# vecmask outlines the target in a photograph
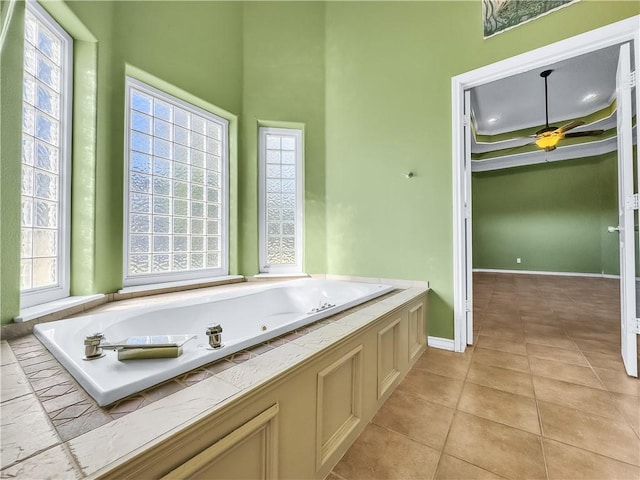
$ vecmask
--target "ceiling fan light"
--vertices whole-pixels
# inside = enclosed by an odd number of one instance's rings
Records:
[[[556,135],[548,135],[546,136],[539,136],[535,142],[538,147],[549,151],[554,150],[561,137],[562,136]],[[552,150],[547,150],[549,148]]]

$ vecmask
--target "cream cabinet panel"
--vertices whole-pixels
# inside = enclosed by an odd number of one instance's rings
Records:
[[[278,479],[277,461],[278,457],[278,445],[277,418],[280,407],[276,404],[219,440],[211,446],[164,477],[164,479],[178,480],[187,478],[195,480],[231,479]]]
[[[378,331],[377,346],[377,354],[378,364],[377,369],[378,399],[382,398],[392,386],[401,373],[400,356],[400,336],[401,317],[397,317],[394,321]]]
[[[339,448],[361,421],[362,414],[363,366],[362,358],[363,346],[360,345],[318,373],[317,396],[317,413],[316,417],[317,429],[316,436],[317,440],[316,463],[316,468],[320,469],[326,460]]]
[[[416,360],[421,353],[426,343],[425,328],[425,309],[424,304],[421,302],[414,305],[409,309],[408,314],[409,344],[409,356],[408,360],[410,365]]]

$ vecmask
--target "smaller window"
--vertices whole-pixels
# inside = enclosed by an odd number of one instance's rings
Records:
[[[265,127],[260,127],[259,132],[259,166],[260,184],[259,217],[260,221],[259,242],[260,272],[265,273],[302,273],[303,233],[303,187],[304,183],[303,168],[303,143],[302,130]]]

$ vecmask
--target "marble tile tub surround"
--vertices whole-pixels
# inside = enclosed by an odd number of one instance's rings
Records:
[[[5,406],[13,407],[14,398],[3,400],[1,413],[3,434],[0,477],[18,475],[24,478],[37,478],[43,462],[55,470],[53,477],[68,478],[90,475],[172,430],[184,426],[198,417],[221,407],[233,398],[266,382],[273,376],[312,356],[321,349],[351,335],[383,313],[391,311],[427,291],[426,287],[412,287],[393,292],[319,322],[183,375],[163,384],[127,398],[105,408],[99,408],[46,350],[33,335],[2,342],[2,388],[4,392],[5,378],[12,378],[11,389],[25,402],[31,400],[30,418],[42,429],[41,444],[30,446],[31,435],[12,435],[9,425],[19,426]],[[125,307],[125,301],[100,306],[99,311]],[[183,292],[170,295],[172,300],[192,296],[195,292]],[[157,302],[168,301],[164,295],[146,300]],[[126,301],[129,305],[146,301],[136,298]],[[18,447],[23,454],[11,454],[12,445]],[[129,435],[132,428],[138,433],[134,436]],[[235,285],[221,288],[239,288]]]

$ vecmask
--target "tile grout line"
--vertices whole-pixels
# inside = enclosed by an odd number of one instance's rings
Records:
[[[529,368],[529,378],[533,393],[534,397],[534,401],[536,406],[536,411],[538,419],[538,423],[540,431],[540,445],[545,473],[547,479],[550,479],[549,468],[546,452],[544,439],[546,438],[544,434],[545,433],[540,408],[536,391],[535,385],[533,381],[533,374],[530,361],[530,357],[527,353],[527,361]],[[526,346],[526,334],[525,337],[525,351],[527,351]]]

